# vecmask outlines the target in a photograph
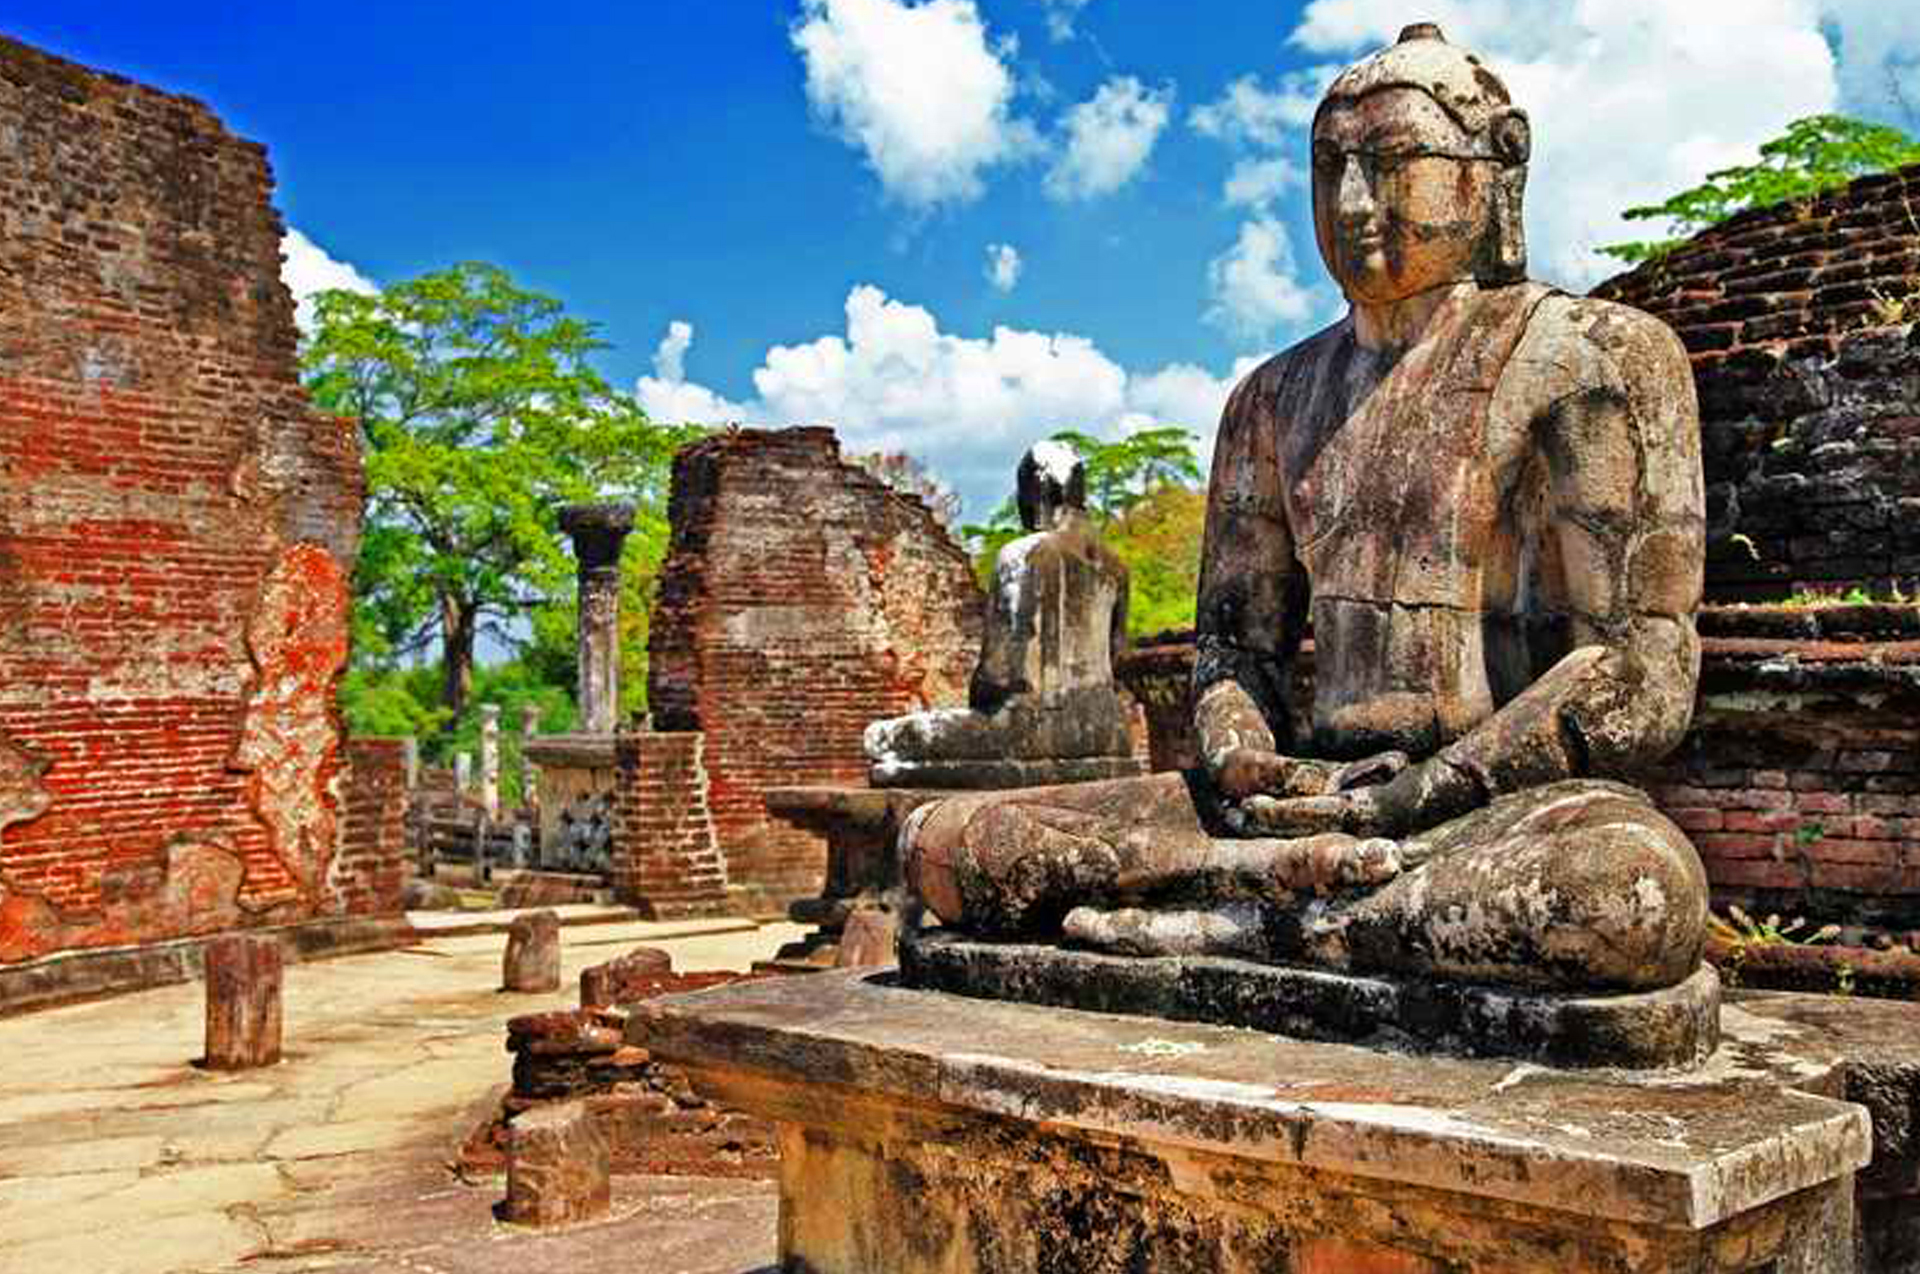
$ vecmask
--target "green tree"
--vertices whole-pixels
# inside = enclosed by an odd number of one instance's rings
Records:
[[[510,646],[524,640],[518,624],[537,609],[566,606],[574,564],[555,517],[564,503],[599,498],[633,498],[657,515],[668,461],[688,431],[654,426],[629,396],[613,391],[586,360],[605,345],[592,324],[566,314],[557,300],[520,288],[496,265],[464,263],[366,295],[336,290],[318,296],[318,326],[301,350],[304,379],[318,406],[360,421],[368,486],[366,532],[355,575],[357,661],[364,666],[389,665],[438,645],[442,672],[440,703],[455,720],[463,715],[471,688],[476,640],[483,632]]]
[[[1712,171],[1700,185],[1681,191],[1660,204],[1630,208],[1621,215],[1628,220],[1666,220],[1671,239],[1617,243],[1597,249],[1601,253],[1632,264],[1665,255],[1692,236],[1743,211],[1818,193],[1865,175],[1920,162],[1920,144],[1899,129],[1837,115],[1816,115],[1793,121],[1784,134],[1761,145],[1759,162]]]

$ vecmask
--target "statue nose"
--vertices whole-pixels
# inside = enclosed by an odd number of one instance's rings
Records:
[[[1371,182],[1368,174],[1357,156],[1352,156],[1344,163],[1337,193],[1336,207],[1342,221],[1352,224],[1371,219],[1376,206]]]

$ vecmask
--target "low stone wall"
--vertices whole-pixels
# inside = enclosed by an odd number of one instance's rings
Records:
[[[1731,606],[1702,611],[1703,668],[1693,727],[1675,754],[1645,780],[1656,802],[1692,836],[1708,872],[1715,905],[1878,929],[1920,929],[1920,607],[1868,606],[1801,609]],[[1186,687],[1192,663],[1191,634],[1168,634],[1124,658],[1120,674],[1148,707],[1156,757],[1190,765],[1195,753]],[[1303,719],[1310,710],[1312,647],[1308,642],[1296,666],[1291,707]]]

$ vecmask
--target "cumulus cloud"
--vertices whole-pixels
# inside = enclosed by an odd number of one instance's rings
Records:
[[[1075,22],[1080,12],[1089,4],[1091,0],[1041,0],[1045,10],[1049,34],[1052,40],[1057,43],[1071,40],[1075,34]]]
[[[691,323],[674,319],[656,349],[653,361],[654,374],[640,377],[635,390],[636,399],[649,418],[659,423],[694,423],[710,425],[756,423],[762,419],[752,406],[731,401],[701,385],[688,383],[685,378],[685,357],[696,333]]]
[[[1021,255],[1011,244],[991,244],[987,248],[986,278],[995,289],[1003,293],[1011,292],[1021,277],[1024,267]]]
[[[668,332],[657,347],[653,362],[656,377],[667,383],[679,383],[684,381],[684,359],[693,337],[693,326],[688,322],[677,320],[670,322]]]
[[[636,393],[649,415],[657,420],[834,425],[847,451],[905,451],[919,457],[962,495],[973,514],[984,514],[1005,497],[1018,456],[1031,442],[1066,427],[1112,437],[1151,423],[1176,423],[1192,428],[1209,446],[1218,415],[1244,363],[1223,379],[1192,365],[1177,364],[1144,373],[1129,372],[1083,336],[997,327],[986,337],[967,337],[944,332],[930,310],[891,299],[878,288],[861,284],[846,298],[846,332],[769,350],[752,379],[756,396],[747,403],[732,402],[706,387],[658,374],[681,367],[685,352],[671,328],[663,347],[674,345],[676,360],[657,361],[655,376],[640,378]]]
[[[1106,80],[1092,98],[1069,109],[1064,118],[1065,145],[1045,179],[1047,194],[1059,200],[1087,199],[1114,193],[1142,170],[1168,120],[1173,96],[1171,86],[1148,90],[1135,77],[1123,76]]]
[[[1015,79],[1007,64],[1015,48],[1011,40],[992,42],[972,0],[807,0],[790,36],[805,66],[805,92],[816,117],[864,155],[888,195],[918,209],[970,201],[982,194],[984,171],[1029,155],[1038,148],[1032,125],[1014,115]]]
[[[298,229],[289,228],[283,236],[281,277],[296,301],[296,321],[302,331],[311,331],[316,321],[314,294],[325,290],[340,289],[366,294],[377,293],[378,288],[352,265],[335,259]]]
[[[1314,290],[1301,282],[1286,228],[1278,221],[1263,213],[1242,223],[1235,245],[1210,264],[1208,278],[1211,303],[1205,317],[1211,323],[1248,342],[1264,341],[1277,331],[1305,324],[1325,304]]]
[[[1245,147],[1276,149],[1293,144],[1290,132],[1310,126],[1321,93],[1340,68],[1336,63],[1291,73],[1280,78],[1277,88],[1264,88],[1256,75],[1244,75],[1233,81],[1218,99],[1195,107],[1188,117],[1190,125],[1200,134]]]
[[[1850,113],[1892,117],[1911,131],[1920,131],[1920,30],[1909,8],[1881,0],[1826,0],[1822,7],[1837,53],[1842,106]]]
[[[1722,7],[1637,0],[1567,5],[1560,0],[1430,0],[1420,16],[1439,21],[1452,40],[1477,50],[1497,71],[1532,118],[1535,149],[1529,184],[1528,217],[1533,274],[1580,289],[1619,268],[1593,250],[1609,242],[1650,237],[1648,225],[1624,222],[1617,214],[1629,206],[1654,202],[1698,181],[1711,169],[1753,160],[1758,143],[1778,134],[1793,118],[1831,109],[1837,101],[1836,69],[1817,0],[1749,0],[1741,5],[1735,34]],[[1404,5],[1383,0],[1312,0],[1290,40],[1311,54],[1350,59],[1394,40],[1407,17]],[[1304,134],[1290,142],[1305,154]]]

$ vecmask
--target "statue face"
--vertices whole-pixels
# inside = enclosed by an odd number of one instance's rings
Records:
[[[1321,112],[1313,134],[1313,198],[1316,235],[1324,262],[1350,301],[1377,304],[1400,300],[1440,285],[1490,274],[1485,258],[1497,250],[1493,196],[1501,164],[1475,155],[1485,151],[1429,95],[1412,88],[1390,87],[1353,99],[1331,101]]]

